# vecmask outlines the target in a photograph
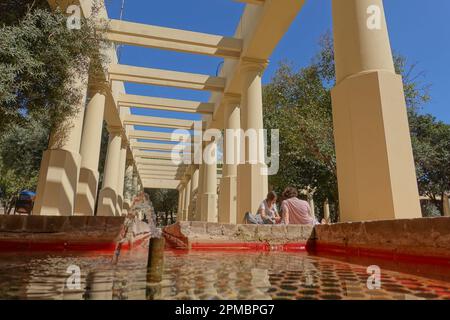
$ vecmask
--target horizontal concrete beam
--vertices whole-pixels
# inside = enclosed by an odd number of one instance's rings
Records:
[[[186,165],[181,164],[177,164],[172,161],[169,159],[156,159],[140,158],[136,158],[136,165],[139,166],[144,165],[142,166],[149,165],[156,165],[170,167],[183,167]]]
[[[183,176],[182,174],[146,174],[140,173],[141,179],[157,179],[176,180],[181,180]]]
[[[186,168],[182,167],[168,167],[164,166],[148,165],[140,165],[136,168],[141,172],[184,172]]]
[[[172,158],[172,154],[169,152],[158,152],[138,151],[133,151],[133,154],[135,158],[139,158],[144,159],[142,158],[149,159],[147,158],[154,159],[160,159],[171,160]]]
[[[207,103],[194,101],[184,100],[171,99],[155,97],[140,96],[138,95],[121,94],[118,99],[119,106],[128,107],[132,107],[153,109],[173,111],[190,113],[211,114],[213,113],[215,106],[213,103]]]
[[[160,179],[142,179],[143,187],[146,188],[167,189],[177,189],[180,183],[180,180]]]
[[[239,2],[246,3],[250,4],[263,5],[265,0],[234,0],[235,2]]]
[[[130,145],[131,149],[152,150],[160,150],[171,151],[175,149],[175,148],[179,148],[176,150],[180,150],[180,146],[172,144],[155,143],[139,142],[132,142]],[[187,146],[183,146],[185,151],[185,152],[189,152],[191,150],[191,146],[189,145],[185,145]]]
[[[191,137],[188,135],[178,135],[180,134],[175,135],[171,133],[158,132],[141,130],[130,130],[127,135],[131,139],[146,139],[150,140],[169,141],[180,141],[180,137],[181,138],[189,139]],[[182,140],[185,141],[187,140]]]
[[[132,153],[135,158],[146,159],[153,159],[168,160],[172,160],[172,153],[170,152],[160,152],[154,151],[156,152],[150,151],[138,151],[134,150]]]
[[[166,128],[183,129],[189,130],[193,128],[194,121],[190,120],[185,120],[168,118],[164,118],[147,116],[135,115],[130,114],[125,116],[123,121],[124,125],[136,125],[156,127]]]
[[[226,79],[202,74],[197,74],[150,68],[139,67],[115,64],[110,66],[108,71],[110,81],[119,81],[143,84],[191,89],[198,90],[223,91],[225,86]]]
[[[242,48],[242,40],[240,39],[190,31],[123,21],[112,19],[109,23],[106,38],[113,42],[130,45],[169,50],[229,58],[239,58]]]

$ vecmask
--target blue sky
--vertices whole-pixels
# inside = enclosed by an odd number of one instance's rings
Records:
[[[385,7],[393,50],[407,57],[409,61],[418,64],[417,69],[425,72],[425,82],[431,84],[431,102],[423,108],[423,112],[432,114],[446,123],[450,123],[450,25],[448,21],[450,13],[450,0],[384,0]],[[162,26],[229,36],[233,35],[245,4],[228,0],[125,0],[124,20]],[[269,82],[280,62],[286,60],[293,62],[299,68],[308,64],[317,51],[317,41],[322,34],[331,29],[331,0],[306,0],[306,4],[270,58],[270,64],[263,77],[263,83]],[[121,49],[121,63],[140,66],[215,75],[221,58],[126,46]],[[207,101],[209,96],[208,92],[132,84],[126,84],[127,93],[171,98]],[[153,110],[134,109],[132,113],[167,117],[197,119],[196,115],[183,114]],[[106,0],[109,16],[115,19],[119,18],[121,0]]]

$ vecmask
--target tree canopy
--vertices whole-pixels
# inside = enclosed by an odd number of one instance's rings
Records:
[[[102,33],[97,31],[93,21],[86,19],[82,21],[80,30],[67,28],[67,16],[59,10],[53,11],[48,8],[47,1],[5,0],[1,2],[0,17],[0,133],[4,132],[15,125],[24,125],[34,117],[45,118],[44,124],[51,127],[77,111],[77,103],[82,93],[79,89],[70,84],[80,74],[86,74],[90,68],[91,72],[100,72],[107,58],[101,54],[101,48],[107,44],[102,38]]]
[[[90,19],[83,19],[80,30],[67,28],[67,16],[59,10],[52,11],[46,0],[1,0],[0,5],[0,185],[2,201],[7,204],[22,189],[35,189],[37,183],[42,152],[46,149],[50,130],[78,110],[77,103],[82,93],[80,89],[71,85],[77,74],[100,74],[108,60],[102,52],[109,43],[103,39],[102,34]]]

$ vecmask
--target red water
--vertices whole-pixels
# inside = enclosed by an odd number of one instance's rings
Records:
[[[163,272],[157,282],[147,282],[147,254],[145,248],[122,253],[116,265],[112,263],[112,254],[98,254],[94,255],[45,253],[30,255],[9,253],[0,255],[0,299],[211,299],[408,299],[450,299],[450,280],[444,276],[437,280],[434,270],[429,272],[435,279],[427,276],[427,269],[411,268],[405,272],[391,271],[394,267],[379,263],[380,270],[380,283],[369,277],[367,267],[378,263],[372,260],[342,261],[300,253],[269,252],[257,253],[192,252],[166,251],[164,257]],[[73,270],[80,270],[79,287],[77,288]]]

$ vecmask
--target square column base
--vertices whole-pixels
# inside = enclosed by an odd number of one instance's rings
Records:
[[[443,212],[444,216],[446,216],[450,217],[450,200],[448,195],[444,195],[443,200]]]
[[[197,196],[193,197],[193,201],[191,201],[191,203],[189,207],[188,221],[197,221],[196,206],[196,197]]]
[[[228,177],[222,177],[220,187],[219,201],[219,205],[218,212],[219,212],[218,221],[219,223],[236,224],[237,222],[237,176],[230,176]]]
[[[100,191],[98,200],[97,215],[98,216],[114,216],[116,215],[117,207],[117,198],[116,191],[110,188],[105,188]]]
[[[268,177],[261,172],[265,165],[263,164],[242,164],[238,165],[237,184],[237,222],[242,223],[246,212],[256,213],[261,202],[266,198],[268,191]]]
[[[202,199],[202,217],[201,221],[208,222],[218,222],[217,207],[217,198],[218,200],[217,194],[203,194]]]
[[[94,171],[90,169],[86,168],[81,168],[80,171],[79,180],[76,199],[75,204],[75,210],[74,215],[83,216],[93,216],[95,211],[95,207],[97,194],[99,175],[98,171]]]
[[[385,71],[374,71],[345,79],[332,90],[333,114],[333,120],[336,150],[341,222],[372,220],[405,219],[422,217],[419,201],[419,197],[403,88],[401,76]]]
[[[189,211],[186,209],[184,209],[181,216],[181,220],[179,221],[187,221],[188,219]]]
[[[81,162],[81,156],[77,153],[65,150],[55,149],[53,150],[46,150],[43,154],[40,170],[36,199],[33,211],[33,215],[69,216],[73,215]]]

